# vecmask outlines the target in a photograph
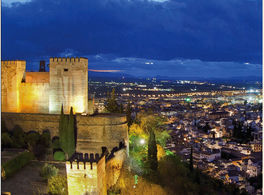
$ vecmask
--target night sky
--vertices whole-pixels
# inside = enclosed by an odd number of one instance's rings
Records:
[[[159,75],[173,77],[217,77],[221,78],[251,76],[262,76],[262,0],[256,0],[73,0],[2,0],[2,60],[9,60],[20,59],[27,60],[28,69],[37,70],[39,65],[39,60],[57,56],[63,57],[68,56],[79,56],[88,57],[89,63],[89,68],[100,70],[113,70],[136,76],[154,76]]]

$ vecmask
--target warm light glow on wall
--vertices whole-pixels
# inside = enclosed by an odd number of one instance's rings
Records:
[[[75,113],[82,113],[85,111],[84,107],[85,109],[84,102],[84,97],[82,96],[74,96],[73,109]]]

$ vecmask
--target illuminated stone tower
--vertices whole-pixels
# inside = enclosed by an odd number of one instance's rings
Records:
[[[78,160],[72,162],[68,161],[66,163],[67,180],[68,190],[68,195],[87,195],[91,194],[96,195],[105,195],[107,194],[106,185],[106,180],[105,163],[105,159],[104,155],[99,161],[99,155],[94,159],[92,153],[91,155],[92,158],[86,159],[88,158],[82,158],[84,159],[80,161]],[[85,157],[88,157],[88,153],[87,156]]]
[[[17,60],[15,61],[2,61],[1,64],[1,103],[2,111],[9,112],[20,112],[20,106],[21,108],[20,101],[20,94],[19,92],[22,80],[24,75],[26,63],[26,61]]]
[[[70,107],[72,106],[75,113],[88,113],[88,58],[50,58],[50,82],[49,105],[49,113],[60,113],[62,103],[66,113],[70,113]]]

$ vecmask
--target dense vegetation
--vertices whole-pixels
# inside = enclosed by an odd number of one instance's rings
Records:
[[[9,130],[6,128],[4,120],[1,125],[2,130],[1,143],[2,150],[10,148],[20,148],[27,149],[34,154],[35,157],[39,160],[52,160],[52,159],[56,160],[63,161],[71,157],[75,150],[75,131],[73,111],[71,107],[70,115],[64,115],[62,107],[62,112],[60,117],[59,128],[59,137],[54,137],[51,141],[51,136],[48,130],[43,131],[41,135],[39,132],[33,130],[29,132],[24,132],[20,126],[16,125],[13,129]]]
[[[61,175],[58,175],[54,176],[49,179],[48,180],[48,193],[52,195],[65,195],[69,194],[66,192],[68,192],[67,187],[67,180],[65,176]]]
[[[26,152],[23,152],[17,156],[6,162],[2,164],[2,178],[4,179],[9,177],[13,175],[22,168],[26,165],[33,159],[34,159],[34,155],[30,152],[28,151],[24,151]]]
[[[192,160],[188,163],[183,161],[176,155],[169,151],[163,150],[166,144],[166,140],[170,137],[168,132],[163,129],[163,125],[166,121],[166,119],[156,115],[148,113],[139,113],[135,121],[131,126],[129,130],[130,151],[130,155],[128,160],[125,164],[121,171],[121,174],[116,185],[107,191],[110,194],[188,194],[240,194],[239,189],[234,185],[226,185],[221,181],[210,177],[199,170],[194,168]],[[155,165],[155,157],[153,156],[156,152],[157,165]],[[138,177],[137,182],[135,181],[135,177]],[[192,159],[192,152],[190,155],[190,159]],[[156,147],[153,145],[156,141]],[[153,165],[150,164],[152,160]]]
[[[244,126],[244,124],[242,122],[233,120],[233,125],[234,127],[233,132],[233,136],[232,136],[235,141],[241,143],[247,143],[253,140],[253,138],[252,134],[253,130],[251,126],[249,125]]]
[[[35,131],[32,131],[25,133],[21,127],[16,125],[10,132],[5,126],[4,121],[2,121],[2,129],[1,144],[2,150],[8,148],[22,148],[27,149],[34,154],[34,156],[38,159],[44,159],[46,155],[50,152],[49,150],[51,146],[51,139],[50,132],[47,130],[42,132],[42,134],[39,133]]]

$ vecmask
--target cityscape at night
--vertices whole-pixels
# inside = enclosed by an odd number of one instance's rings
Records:
[[[99,0],[95,1],[77,0],[1,0],[1,181],[1,195],[179,195],[183,194],[202,195],[263,195],[263,121],[262,44],[262,1],[256,0],[125,0]]]

